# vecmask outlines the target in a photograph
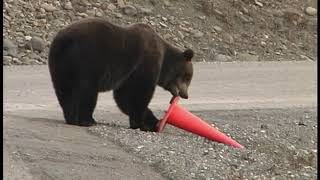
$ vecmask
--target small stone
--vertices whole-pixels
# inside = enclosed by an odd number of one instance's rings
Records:
[[[137,10],[134,6],[130,5],[126,5],[123,9],[124,14],[128,15],[129,16],[135,16],[137,14]]]
[[[224,16],[222,12],[216,9],[214,11],[215,14],[220,16]]]
[[[23,63],[17,58],[13,58],[12,61],[14,64],[18,64],[19,65]]]
[[[88,14],[84,13],[77,13],[77,15],[84,18],[88,17]]]
[[[7,55],[15,57],[17,56],[17,47],[12,41],[8,39],[4,39],[3,42],[3,47],[4,55]]]
[[[215,31],[220,32],[222,31],[222,28],[218,26],[215,26],[213,27]]]
[[[304,60],[312,61],[312,59],[304,55],[300,55],[300,58]]]
[[[122,14],[118,13],[114,13],[115,17],[118,18],[122,18],[123,17]]]
[[[47,11],[43,8],[40,8],[39,11],[43,14]]]
[[[167,6],[171,6],[170,2],[168,0],[164,0],[164,5]]]
[[[198,16],[199,19],[204,20],[206,19],[206,16]]]
[[[67,10],[72,10],[73,8],[72,3],[69,1],[65,3],[64,8]]]
[[[261,7],[263,7],[263,4],[261,2],[255,1],[255,4]]]
[[[99,11],[97,12],[96,13],[97,18],[98,17],[102,17],[104,15]]]
[[[218,54],[214,56],[214,61],[221,62],[231,62],[232,61],[232,57],[226,55],[220,54]]]
[[[164,27],[169,27],[167,25],[161,22],[159,22],[160,25]]]
[[[28,41],[29,41],[33,38],[30,36],[25,36],[25,40]]]
[[[241,5],[241,9],[243,13],[248,14],[249,14],[249,11],[246,7],[242,6]]]
[[[164,39],[170,39],[172,36],[171,35],[167,33],[166,35],[165,33],[164,37],[163,35]]]
[[[124,8],[125,6],[125,4],[123,0],[117,0],[117,3],[120,8]]]
[[[232,35],[228,33],[223,33],[222,38],[223,36],[223,38],[226,42],[231,44],[234,43],[234,39]]]
[[[193,32],[193,36],[197,38],[199,38],[203,36],[204,34],[204,33],[198,30],[194,30]]]
[[[185,38],[185,37],[182,32],[178,30],[178,34],[182,40],[183,39]]]
[[[53,5],[45,3],[41,5],[42,8],[48,12],[52,12],[56,10],[56,9]]]
[[[141,145],[136,148],[139,149],[140,149],[144,147],[145,146]]]
[[[27,48],[28,48],[41,52],[44,50],[45,46],[45,42],[42,38],[35,36],[27,43]]]
[[[107,7],[109,10],[113,11],[117,8],[116,7],[114,4],[110,3]]]
[[[305,9],[305,13],[308,15],[313,16],[317,14],[317,9],[316,9],[312,7],[308,7]]]

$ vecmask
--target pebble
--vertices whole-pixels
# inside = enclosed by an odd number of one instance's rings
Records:
[[[12,60],[12,61],[14,64],[18,64],[18,65],[22,64],[22,61],[21,61],[17,58],[14,57]]]
[[[130,5],[126,5],[123,9],[123,13],[129,16],[135,16],[137,14],[137,10],[134,6]]]
[[[262,41],[261,42],[261,46],[266,46],[266,42]]]
[[[261,2],[255,1],[255,4],[261,7],[263,7],[263,4]]]
[[[44,2],[41,6],[42,8],[48,12],[52,12],[56,10],[56,9],[53,5],[45,3]]]
[[[317,14],[317,9],[316,9],[312,7],[308,7],[305,9],[305,13],[308,15],[313,16]]]
[[[117,8],[116,7],[114,4],[110,3],[107,7],[109,10],[113,11]]]
[[[163,2],[165,6],[171,6],[170,2],[168,0],[164,0]]]
[[[167,25],[161,22],[159,22],[160,25],[164,27],[169,27]]]
[[[198,18],[202,20],[205,20],[206,18],[206,16],[200,16],[199,14]]]
[[[125,6],[125,4],[123,0],[117,0],[117,3],[120,8],[124,8]]]
[[[29,41],[33,38],[30,36],[25,36],[25,40],[28,41]]]
[[[230,43],[234,43],[234,39],[232,35],[228,33],[223,33],[223,38],[226,42],[232,44]]]
[[[98,17],[102,17],[104,15],[99,11],[97,12],[96,13],[97,18]]]
[[[73,8],[72,3],[69,1],[65,3],[64,8],[68,10],[72,10]]]
[[[167,18],[166,17],[162,17],[161,18],[163,21],[167,21]]]
[[[118,13],[114,13],[115,17],[118,18],[122,18],[123,17],[122,14]]]
[[[88,14],[84,13],[77,13],[77,15],[84,18],[88,17]]]
[[[218,26],[215,26],[213,27],[215,31],[220,32],[222,31],[222,28]]]
[[[197,38],[199,38],[203,36],[204,34],[204,33],[198,30],[194,30],[193,32],[193,36]]]
[[[178,34],[182,40],[183,39],[185,38],[185,37],[182,32],[178,30]]]

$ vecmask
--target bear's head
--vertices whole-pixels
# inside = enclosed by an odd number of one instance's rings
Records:
[[[193,65],[191,60],[192,60],[194,53],[191,49],[187,49],[183,52],[178,54],[177,55],[175,50],[175,53],[167,53],[164,58],[164,64],[163,64],[160,76],[159,82],[159,86],[160,86],[166,90],[167,90],[174,96],[179,96],[185,99],[188,99],[188,88],[191,82],[193,75]]]

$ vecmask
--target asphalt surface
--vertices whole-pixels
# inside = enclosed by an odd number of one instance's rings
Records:
[[[99,125],[89,128],[71,126],[64,124],[63,118],[51,85],[47,66],[13,66],[4,68],[4,179],[180,179],[208,179],[213,178],[218,179],[224,175],[218,172],[219,168],[226,169],[230,166],[229,161],[222,164],[210,163],[210,157],[187,157],[197,151],[211,152],[218,157],[220,150],[233,155],[231,160],[242,160],[235,150],[226,150],[226,146],[212,142],[206,142],[206,148],[199,144],[199,138],[169,126],[162,134],[140,132],[128,129],[128,122],[126,117],[120,113],[112,99],[110,92],[99,95],[99,99],[95,115]],[[280,145],[289,146],[285,143],[296,143],[294,140],[299,131],[282,130],[294,128],[300,117],[304,117],[306,125],[305,136],[309,138],[297,147],[306,148],[312,153],[316,147],[316,116],[315,109],[317,101],[316,87],[316,62],[246,62],[244,63],[195,63],[195,74],[190,89],[188,100],[182,100],[179,104],[202,118],[215,124],[230,134],[248,149],[244,153],[260,151],[267,148],[256,148],[255,144],[265,144],[276,137],[260,135],[256,138],[252,136],[258,127],[272,127],[269,133],[285,138],[281,142],[274,141],[275,149]],[[150,106],[160,118],[168,106],[170,94],[158,88]],[[280,173],[286,172],[289,177],[312,179],[316,177],[314,159],[310,160],[309,156],[301,156],[308,159],[304,165],[312,168],[294,176],[295,169],[289,166]],[[244,168],[237,170],[241,174],[233,174],[228,171],[223,173],[230,175],[229,179],[255,177],[258,171]],[[268,163],[281,165],[284,156],[273,154],[275,160]],[[279,176],[279,172],[271,172],[258,178]],[[243,166],[263,169],[262,167],[252,163]],[[200,164],[202,160],[209,161],[205,167]],[[268,156],[258,156],[257,161],[261,157],[267,160]],[[292,152],[300,152],[299,148]],[[274,118],[278,118],[276,124]],[[192,162],[197,165],[191,166]]]

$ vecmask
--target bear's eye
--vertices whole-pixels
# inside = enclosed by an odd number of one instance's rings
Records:
[[[185,81],[191,81],[191,76],[186,76],[185,79]]]

